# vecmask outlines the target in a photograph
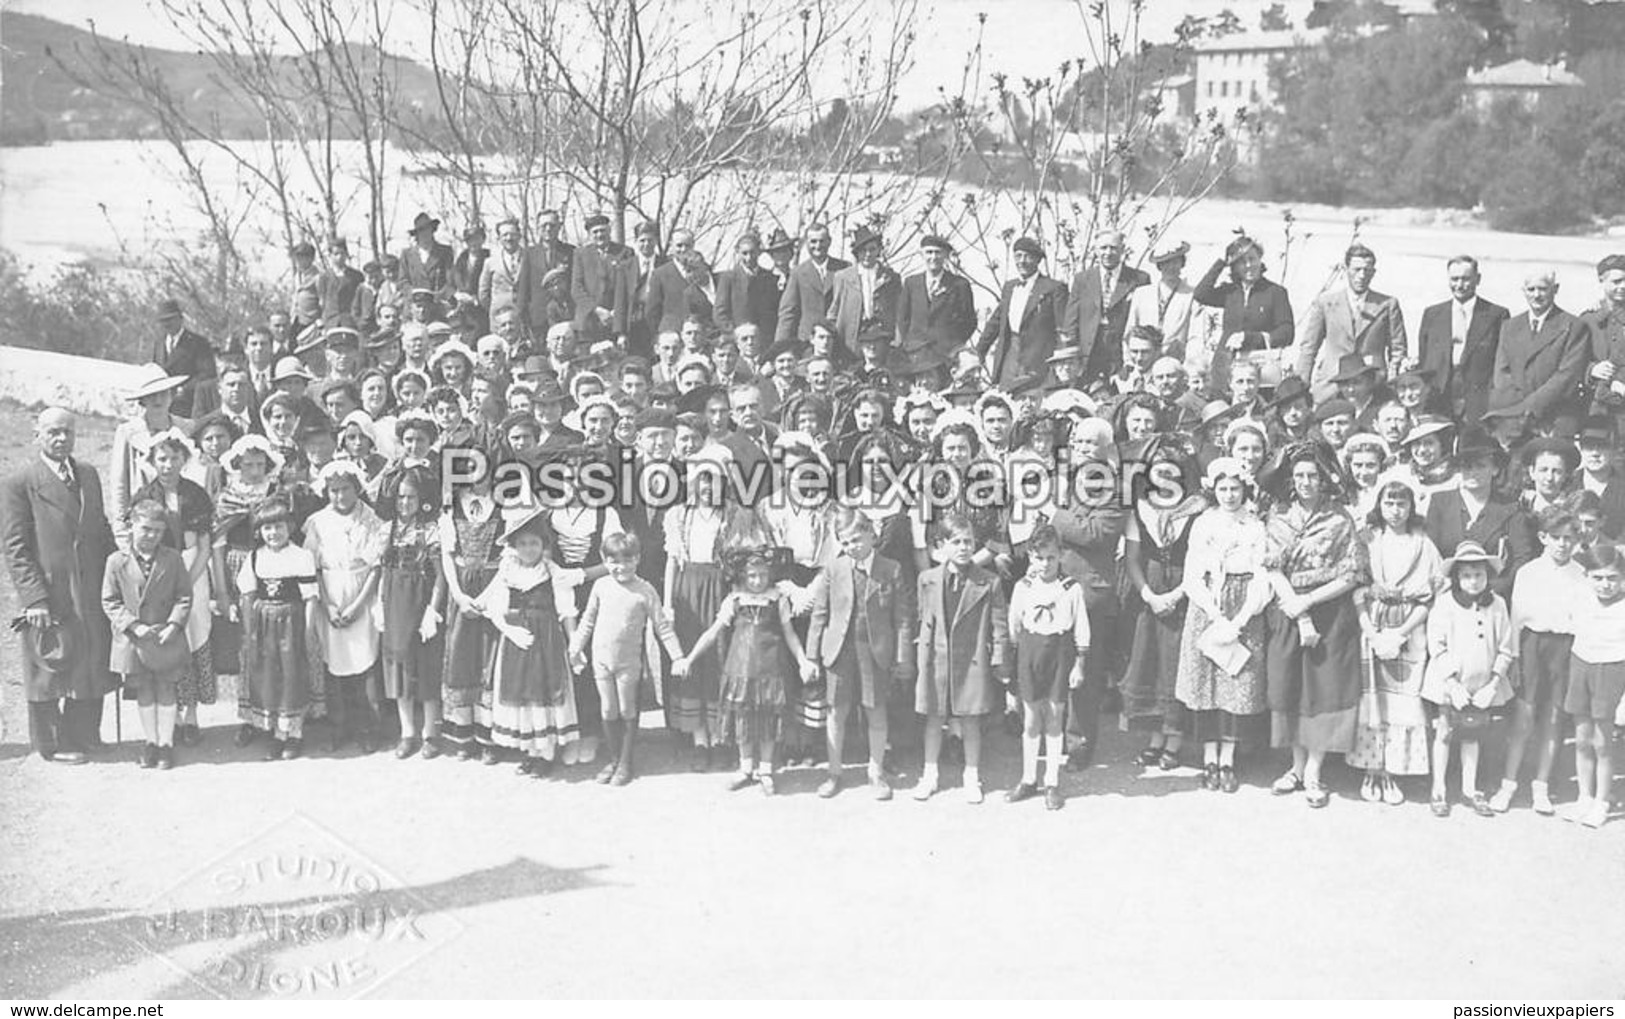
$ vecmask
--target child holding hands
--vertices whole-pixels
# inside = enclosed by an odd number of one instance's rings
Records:
[[[1431,809],[1435,816],[1446,817],[1451,812],[1445,785],[1452,741],[1460,744],[1461,790],[1478,816],[1493,817],[1495,812],[1477,784],[1479,744],[1494,718],[1490,713],[1510,702],[1512,691],[1508,676],[1515,657],[1514,637],[1508,607],[1489,587],[1496,562],[1477,542],[1463,541],[1446,565],[1451,588],[1437,597],[1426,622],[1430,657],[1424,677],[1422,696],[1440,708],[1435,727]]]
[[[1598,544],[1579,556],[1595,596],[1577,610],[1565,709],[1575,720],[1576,767],[1579,796],[1570,818],[1594,829],[1602,826],[1607,819],[1614,771],[1611,748],[1616,729],[1625,723],[1625,629],[1625,554],[1611,544]]]

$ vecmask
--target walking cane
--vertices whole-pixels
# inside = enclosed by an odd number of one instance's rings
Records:
[[[115,702],[115,745],[122,744],[122,689],[116,689],[113,694]]]

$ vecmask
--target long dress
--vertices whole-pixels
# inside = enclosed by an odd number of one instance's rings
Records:
[[[278,551],[260,548],[248,555],[237,578],[237,587],[244,593],[241,606],[243,629],[239,714],[242,721],[260,730],[299,739],[311,696],[311,666],[307,645],[304,602],[316,593],[315,561],[305,549],[289,545]]]
[[[255,486],[244,485],[235,479],[229,479],[216,498],[214,525],[214,542],[225,547],[226,579],[227,589],[222,598],[228,605],[237,605],[243,593],[236,588],[236,578],[256,544],[256,531],[252,518],[254,512],[275,489],[270,480]],[[242,637],[242,622],[233,622],[227,615],[215,619],[211,634],[214,666],[217,674],[236,675],[240,664]]]
[[[1177,699],[1191,712],[1193,737],[1203,741],[1247,742],[1256,735],[1268,706],[1263,655],[1266,639],[1263,613],[1255,613],[1239,633],[1239,642],[1251,655],[1235,673],[1223,670],[1197,644],[1214,620],[1195,602],[1189,603],[1180,645],[1175,691]],[[1188,586],[1199,585],[1211,592],[1217,586],[1217,605],[1226,618],[1233,619],[1243,608],[1263,598],[1266,535],[1263,522],[1247,510],[1234,514],[1213,508],[1198,517],[1189,535],[1185,582]]]
[[[206,490],[183,476],[174,492],[168,491],[157,478],[143,486],[132,498],[132,504],[148,498],[164,506],[166,523],[164,544],[180,552],[187,570],[192,570],[198,555],[211,555],[214,511]],[[186,634],[192,657],[176,686],[176,704],[181,710],[197,704],[214,704],[217,698],[217,676],[213,649],[210,642],[214,619],[211,607],[212,584],[206,568],[193,583],[191,610],[186,625]],[[202,535],[202,552],[187,539],[192,535]]]
[[[449,742],[462,746],[484,737],[491,706],[491,675],[488,667],[496,638],[490,622],[478,612],[466,612],[448,597],[447,601],[442,678],[443,733]],[[472,516],[460,505],[441,514],[439,539],[443,552],[449,556],[463,594],[474,600],[485,589],[496,572],[503,521],[494,504],[487,497]]]
[[[325,714],[326,677],[351,677],[369,673],[369,694],[377,694],[371,674],[379,654],[379,630],[373,608],[376,590],[361,606],[347,627],[334,628],[328,619],[328,610],[348,605],[364,587],[369,573],[380,565],[388,533],[386,526],[365,503],[358,502],[350,513],[344,516],[329,507],[317,511],[306,521],[304,546],[316,561],[324,601],[312,637],[326,670],[312,675],[312,714]]]
[[[676,568],[670,607],[674,629],[683,648],[692,648],[704,632],[714,623],[729,589],[717,559],[720,538],[724,525],[724,516],[686,506],[669,511],[664,520],[667,555]],[[721,733],[711,731],[719,700],[722,664],[727,652],[726,638],[693,659],[685,677],[674,677],[671,719],[677,731],[691,735],[699,746],[720,740]]]
[[[526,650],[501,637],[496,639],[487,673],[491,676],[492,692],[488,710],[482,709],[495,745],[516,748],[526,755],[553,759],[563,747],[576,743],[581,737],[575,687],[568,664],[568,646],[560,618],[574,618],[573,593],[546,560],[527,568],[510,554],[505,554],[485,590],[478,595],[478,603],[487,611],[531,632],[535,640]]]
[[[1427,657],[1426,626],[1419,624],[1408,634],[1395,659],[1379,659],[1363,633],[1361,638],[1362,686],[1354,748],[1345,758],[1350,767],[1384,770],[1393,775],[1426,775],[1430,768],[1427,717],[1421,694]],[[1420,605],[1429,605],[1442,580],[1442,561],[1431,539],[1423,532],[1393,533],[1384,527],[1371,536],[1367,544],[1371,583],[1367,612],[1378,629],[1397,628]]]
[[[382,684],[385,697],[427,702],[440,701],[444,646],[443,629],[426,642],[421,638],[421,622],[434,594],[437,561],[439,557],[438,523],[421,518],[410,524],[404,524],[397,518],[389,524],[389,536],[384,548],[378,600],[382,615],[381,630]]]
[[[1353,748],[1360,693],[1360,630],[1351,594],[1344,594],[1313,607],[1308,614],[1321,640],[1312,648],[1301,643],[1298,621],[1287,617],[1276,604],[1269,609],[1269,634],[1266,659],[1273,746],[1298,746],[1313,752],[1346,753]],[[1265,568],[1281,572],[1296,593],[1303,594],[1337,578],[1358,586],[1367,577],[1366,548],[1345,508],[1327,503],[1312,514],[1295,501],[1272,512],[1266,521]]]
[[[1120,686],[1123,699],[1123,720],[1131,727],[1176,734],[1184,730],[1183,708],[1176,697],[1177,668],[1187,608],[1184,600],[1172,611],[1160,617],[1136,599],[1137,608],[1127,664]],[[1204,502],[1197,496],[1162,512],[1141,499],[1126,524],[1125,539],[1138,545],[1143,574],[1150,589],[1160,595],[1179,589],[1183,581],[1190,535]]]
[[[720,611],[731,632],[724,666],[718,712],[718,733],[739,745],[746,754],[755,744],[778,740],[787,701],[786,679],[792,670],[790,654],[783,635],[783,625],[791,609],[784,597],[730,594]]]

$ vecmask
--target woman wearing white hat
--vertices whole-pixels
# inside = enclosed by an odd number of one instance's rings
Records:
[[[158,364],[146,364],[139,369],[125,398],[138,406],[140,414],[123,422],[115,430],[109,471],[111,495],[108,517],[121,544],[128,535],[126,517],[134,492],[152,479],[154,473],[147,458],[148,448],[155,437],[172,429],[190,430],[191,422],[171,414],[170,407],[176,393],[187,382],[187,377],[170,375]]]

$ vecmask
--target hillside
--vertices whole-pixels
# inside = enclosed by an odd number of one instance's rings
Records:
[[[134,104],[80,87],[53,58],[88,72],[98,58],[95,37],[84,29],[36,15],[0,10],[0,146],[31,145],[63,140],[156,138],[157,121]],[[206,112],[217,121],[216,134],[227,139],[263,137],[263,124],[250,109],[223,96],[215,60],[207,55],[146,47],[145,54],[175,95],[192,104],[208,98]],[[387,56],[399,102],[432,110],[436,101],[433,74],[426,68],[405,58]],[[131,48],[121,41],[102,39],[102,45],[117,55]],[[290,90],[297,90],[297,77],[290,59],[283,74]],[[357,46],[355,59],[371,62],[373,49]]]

